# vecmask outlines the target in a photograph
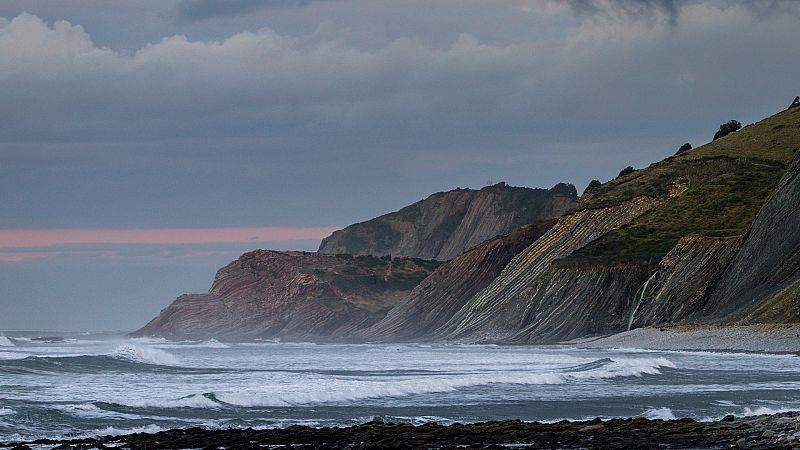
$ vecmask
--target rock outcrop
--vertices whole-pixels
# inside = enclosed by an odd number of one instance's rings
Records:
[[[561,183],[548,190],[508,186],[503,182],[480,190],[460,189],[434,194],[427,198],[395,212],[364,222],[352,225],[336,232],[322,241],[318,252],[326,253],[382,256],[386,255],[405,256],[446,261],[492,237],[506,234],[526,224],[561,216],[577,204],[577,192],[574,186]]]
[[[440,263],[410,258],[380,258],[368,256],[359,257],[301,252],[284,252],[257,250],[248,253],[219,270],[209,293],[180,296],[144,327],[132,334],[136,336],[157,336],[175,339],[195,339],[246,340],[260,338],[278,338],[293,340],[338,341],[349,339],[355,331],[372,325],[401,300]]]
[[[439,328],[475,294],[484,288],[496,278],[512,258],[539,238],[555,224],[557,220],[553,219],[548,221],[524,226],[507,235],[491,239],[471,249],[442,265],[412,291],[410,295],[388,313],[384,319],[358,335],[368,341],[406,341],[427,339],[431,333]]]
[[[659,263],[657,271],[652,274],[653,278],[646,291],[640,293],[640,303],[637,313],[631,317],[631,327],[636,327],[652,325],[682,323],[699,311],[703,310],[711,290],[729,264],[735,254],[740,242],[740,237],[717,238],[699,235],[688,235],[680,240],[676,245]]]
[[[641,196],[611,207],[577,211],[561,218],[556,225],[512,260],[491,284],[471,298],[441,329],[436,337],[451,340],[465,340],[496,341],[511,338],[530,326],[526,319],[540,317],[530,309],[537,306],[531,300],[538,295],[539,290],[549,288],[542,277],[547,275],[553,261],[566,256],[604,234],[629,222],[658,204],[660,199]]]
[[[751,322],[761,319],[772,321],[778,319],[800,321],[800,299],[797,295],[800,278],[800,153],[798,153],[772,195],[760,211],[752,227],[744,237],[744,241],[733,261],[716,287],[700,317],[724,317],[730,320],[736,320],[749,313]]]
[[[184,338],[244,339],[278,337],[289,339],[393,341],[428,340],[515,343],[552,343],[590,335],[606,334],[649,325],[715,323],[800,322],[800,108],[792,108],[708,144],[684,152],[588,189],[576,207],[575,188],[561,184],[548,191],[495,185],[478,191],[458,190],[437,194],[399,211],[340,230],[324,240],[319,250],[337,253],[420,256],[448,263],[415,259],[316,253],[255,251],[221,269],[208,294],[182,296],[136,334]]]

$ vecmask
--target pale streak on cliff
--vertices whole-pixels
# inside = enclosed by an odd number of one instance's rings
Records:
[[[526,291],[534,287],[553,261],[566,256],[608,232],[625,224],[661,203],[663,199],[641,196],[611,207],[580,210],[562,217],[554,227],[511,261],[497,278],[486,288],[474,296],[437,334],[438,338],[461,340],[494,340],[506,338],[518,331],[513,325],[519,321],[519,304],[527,298]]]

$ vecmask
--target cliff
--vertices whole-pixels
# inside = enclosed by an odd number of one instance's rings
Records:
[[[557,222],[553,219],[548,221],[524,226],[507,235],[491,239],[467,251],[437,268],[434,272],[412,291],[409,296],[387,313],[385,318],[368,329],[358,333],[360,337],[372,341],[402,341],[426,339],[430,333],[438,329],[476,293],[486,287],[502,270],[510,260],[549,230]]]
[[[800,291],[797,263],[797,199],[793,190],[795,167],[787,168],[800,144],[800,110],[792,108],[708,144],[619,177],[589,191],[577,207],[540,238],[513,258],[492,282],[469,298],[439,329],[429,334],[434,339],[474,342],[549,343],[595,334],[607,334],[645,325],[728,321],[747,315],[747,320],[770,317],[770,321],[785,320],[798,312],[796,292]],[[760,266],[749,271],[754,261]]]
[[[574,186],[560,183],[549,190],[507,186],[504,182],[478,190],[460,189],[438,193],[393,213],[387,214],[368,221],[351,225],[334,233],[322,241],[318,252],[326,253],[382,256],[386,255],[414,257],[446,261],[492,237],[506,234],[526,224],[561,216],[577,204],[577,193]]]
[[[397,212],[345,228],[322,241],[322,251],[427,256],[447,263],[410,258],[382,258],[341,254],[257,251],[249,253],[219,271],[209,294],[182,296],[136,334],[188,338],[250,339],[260,337],[280,337],[288,339],[394,341],[425,340],[514,343],[552,343],[590,335],[608,334],[646,325],[715,323],[800,322],[800,133],[800,108],[792,108],[714,141],[592,187],[576,204],[574,187],[561,184],[548,191],[495,185],[478,191],[458,190],[437,194]]]
[[[753,225],[744,238],[744,242],[723,277],[716,286],[707,306],[699,315],[699,319],[720,316],[729,321],[743,319],[747,322],[800,322],[800,252],[800,153],[798,153],[771,196],[760,211]]]
[[[275,338],[324,341],[348,339],[356,330],[368,327],[381,318],[434,269],[439,263],[411,258],[384,259],[368,256],[357,257],[301,252],[284,252],[257,250],[246,254],[219,270],[208,293],[182,295],[145,326],[131,335],[136,336],[159,336],[174,339],[204,339],[243,340],[259,338]]]

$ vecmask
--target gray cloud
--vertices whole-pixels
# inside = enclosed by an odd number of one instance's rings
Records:
[[[797,16],[800,12],[800,3],[790,0],[762,0],[758,1],[748,0],[568,0],[569,5],[573,12],[580,16],[609,15],[621,20],[654,20],[663,19],[673,27],[677,26],[683,11],[694,6],[711,5],[720,10],[731,8],[741,8],[747,11],[757,20],[764,19],[777,14],[790,14]]]
[[[332,1],[337,0],[228,0],[224,1],[214,0],[181,0],[176,7],[174,13],[179,20],[192,21],[206,20],[214,18],[239,16],[266,9],[279,8],[302,7],[315,2]]]

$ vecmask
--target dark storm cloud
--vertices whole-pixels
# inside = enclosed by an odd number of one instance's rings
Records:
[[[639,19],[661,14],[665,15],[672,26],[676,25],[682,4],[686,3],[686,0],[567,0],[574,12],[583,15],[591,15],[615,10],[635,19]]]
[[[244,15],[260,10],[275,8],[303,7],[315,2],[330,1],[337,1],[335,0],[228,0],[224,1],[214,0],[181,0],[176,7],[175,12],[176,17],[180,20],[193,21],[204,20],[221,17],[228,17]]]
[[[612,14],[633,20],[652,19],[660,17],[664,17],[671,26],[677,26],[682,12],[687,6],[707,4],[714,4],[717,8],[724,9],[734,7],[743,8],[749,11],[755,19],[764,19],[776,14],[791,14],[797,16],[800,12],[800,3],[792,0],[715,0],[708,1],[694,0],[566,0],[572,9],[578,15],[587,16],[601,14]]]

